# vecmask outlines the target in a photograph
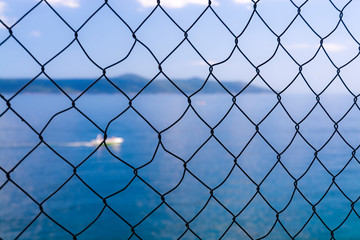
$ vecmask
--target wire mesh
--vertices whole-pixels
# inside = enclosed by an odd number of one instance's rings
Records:
[[[197,229],[195,222],[200,219],[203,212],[214,204],[228,215],[227,225],[218,238],[227,238],[227,234],[235,228],[239,231],[239,238],[258,239],[269,239],[274,229],[281,228],[288,239],[302,239],[301,233],[316,220],[325,228],[323,239],[340,239],[335,236],[351,216],[355,215],[358,222],[360,216],[355,206],[360,197],[351,197],[336,181],[349,164],[360,164],[356,155],[359,145],[350,143],[341,131],[340,127],[352,110],[360,110],[357,100],[359,95],[349,87],[341,72],[360,55],[357,51],[353,57],[342,65],[337,65],[326,47],[326,42],[340,27],[344,27],[351,40],[360,47],[359,41],[349,29],[345,20],[346,12],[353,5],[351,0],[340,6],[332,0],[327,2],[338,14],[335,27],[325,34],[318,33],[302,11],[312,1],[305,1],[300,4],[292,0],[288,1],[295,10],[295,14],[282,31],[275,30],[263,17],[258,7],[264,2],[252,0],[250,14],[245,25],[240,31],[236,31],[221,17],[211,0],[204,6],[203,10],[188,28],[181,27],[159,0],[148,15],[134,29],[112,6],[112,1],[105,0],[77,29],[68,23],[49,1],[39,1],[12,25],[8,25],[0,18],[0,23],[8,32],[7,36],[0,44],[0,48],[5,48],[8,41],[13,40],[22,48],[37,66],[40,71],[12,95],[0,94],[2,104],[7,105],[0,114],[0,119],[10,113],[16,115],[39,139],[32,149],[23,154],[20,160],[9,170],[0,165],[1,171],[6,180],[0,185],[0,193],[6,191],[6,187],[10,185],[21,191],[31,203],[37,205],[36,216],[20,231],[15,233],[15,239],[21,239],[42,216],[56,226],[70,239],[79,239],[100,220],[104,212],[109,211],[125,224],[131,234],[124,233],[123,239],[146,239],[141,228],[148,219],[160,212],[163,207],[178,220],[183,229],[179,235],[171,235],[170,239],[200,239],[205,238],[202,232]],[[102,9],[106,9],[126,27],[129,35],[133,40],[133,44],[125,57],[114,62],[106,67],[101,67],[95,58],[91,57],[80,39],[84,29],[89,23]],[[46,61],[39,60],[17,36],[17,25],[26,21],[29,14],[41,6],[46,6],[63,24],[74,35],[66,46]],[[48,142],[44,135],[55,119],[70,110],[75,110],[102,134],[103,138],[92,152],[75,164]],[[113,153],[107,142],[109,125],[130,111],[142,119],[158,138],[150,160],[141,166],[137,166]],[[41,201],[31,195],[13,176],[19,167],[42,145],[63,160],[73,173]],[[95,217],[80,230],[70,229],[56,219],[44,206],[74,179],[78,180],[102,205],[101,210],[95,212]],[[70,101],[71,105],[52,115],[40,131],[13,106],[13,102],[41,76],[43,76]],[[163,77],[175,88],[177,93],[186,101],[186,106],[180,117],[163,129],[158,128],[134,103],[156,80],[159,76]],[[47,72],[47,66],[73,46],[78,47],[102,74],[75,97],[62,88]],[[81,166],[88,164],[90,158],[99,151],[103,144],[112,157],[126,165],[132,177],[123,188],[109,194],[100,193],[78,172]],[[132,54],[135,46],[140,46],[150,54],[158,69],[152,79],[135,94],[129,94],[119,87],[107,76],[107,72],[117,66],[121,66]],[[99,82],[106,82],[127,100],[127,106],[103,127],[98,124],[77,106],[84,96]],[[164,66],[183,45],[189,46],[208,68],[207,74],[197,91],[190,93],[177,84],[167,73]],[[191,39],[199,23],[206,14],[210,14],[233,39],[232,49],[224,61],[212,62]],[[167,148],[165,135],[190,112],[193,112],[208,133],[206,138],[197,146],[189,157],[183,157]],[[190,167],[195,155],[202,151],[211,141],[215,141],[229,157],[231,161],[231,167],[221,182],[215,186],[210,186],[204,176],[200,176]],[[163,13],[183,37],[162,59],[154,52],[145,39],[138,36],[144,25],[158,12]],[[158,202],[149,212],[135,221],[128,220],[115,208],[113,199],[136,183],[144,184]],[[160,191],[141,174],[149,166],[160,151],[172,156],[182,165],[182,176],[179,182],[167,191]],[[209,83],[213,78],[230,98],[230,103],[223,117],[215,123],[210,123],[199,111],[193,101]],[[276,45],[268,58],[258,64],[250,59],[239,43],[256,18],[262,26],[269,30]],[[206,199],[191,216],[186,216],[168,200],[169,196],[183,185],[185,176],[190,176],[207,191]],[[306,61],[301,63],[282,42],[292,25],[300,21],[317,39],[316,52]],[[234,151],[217,135],[217,131],[232,111],[238,111],[251,127],[252,133],[243,148]],[[247,80],[245,87],[234,93],[221,80],[221,76],[217,75],[216,69],[229,61],[236,54],[240,54],[256,73]],[[276,102],[261,119],[254,119],[244,108],[238,99],[258,80],[268,89],[270,95],[276,97]],[[260,138],[271,151],[269,158],[273,158],[271,166],[263,177],[256,179],[248,173],[242,159],[248,146],[253,143],[255,138]],[[236,171],[240,171],[254,191],[250,198],[235,211],[217,194]],[[285,206],[278,208],[269,200],[263,189],[266,182],[276,168],[281,168],[291,180],[291,196]],[[304,117],[299,120],[295,119],[284,103],[283,98],[289,89],[298,81],[304,82],[311,93],[308,97],[314,100],[314,104]],[[262,72],[274,60],[281,50],[287,55],[290,62],[296,65],[298,71],[281,90],[276,89]],[[276,134],[269,137],[261,128],[277,109],[282,109],[289,118],[294,132],[289,142],[281,149],[272,143],[272,139],[281,136]],[[328,110],[322,98],[337,78],[353,98],[353,103],[337,121]],[[244,222],[239,220],[253,202],[259,198],[265,202],[273,219],[265,228],[265,232],[260,236],[249,230]],[[330,135],[319,147],[311,142],[302,131],[302,127],[317,109],[322,109],[331,123]],[[318,207],[327,197],[333,189],[338,189],[346,200],[346,216],[336,225],[329,224],[317,211]],[[289,148],[293,147],[295,138],[301,138],[313,154],[305,171],[300,175],[296,176],[283,160]],[[304,72],[308,65],[315,61],[320,54],[325,54],[335,72],[324,87],[319,90],[314,88]],[[303,179],[317,163],[331,180],[317,201],[310,199],[300,185]],[[329,169],[327,162],[320,155],[336,136],[348,147],[349,157],[336,174]],[[298,207],[311,211],[309,217],[295,230],[288,230],[284,216],[296,196],[304,201],[304,205]],[[11,202],[21,205],[15,197]],[[132,208],[124,203],[121,208]],[[210,224],[205,221],[199,224]]]

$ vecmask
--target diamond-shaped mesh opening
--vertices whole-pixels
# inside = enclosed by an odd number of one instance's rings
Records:
[[[258,193],[248,205],[239,212],[236,220],[243,228],[252,238],[260,238],[266,235],[271,232],[273,226],[276,222],[276,218],[275,213],[269,206],[262,198]]]
[[[60,91],[50,80],[42,79],[36,79],[26,88],[23,90],[38,88],[48,88],[50,93],[55,93],[55,98],[51,101],[46,101],[47,95],[46,93],[33,96],[33,95],[22,94],[15,98],[11,102],[12,108],[30,124],[35,129],[40,132],[47,124],[51,117],[58,113],[70,107],[71,103],[67,97],[63,95]]]
[[[170,91],[176,93],[180,93],[177,89],[171,82],[166,79],[159,79],[157,78],[149,85],[147,87],[134,101],[133,104],[134,108],[153,126],[157,129],[161,130],[167,128],[176,122],[183,115],[186,110],[188,105],[186,98],[179,94],[169,97],[165,102],[163,96],[156,94],[150,94],[157,91],[161,91],[161,88],[166,89]]]
[[[162,10],[156,9],[144,24],[136,31],[136,35],[140,42],[150,50],[154,54],[155,58],[161,61],[181,43],[183,39],[183,35],[181,31],[167,16]]]
[[[359,32],[356,30],[354,29],[358,29],[358,27],[354,22],[350,21],[349,17],[353,14],[354,14],[354,8],[359,7],[359,3],[357,2],[350,2],[352,3],[348,4],[344,11],[347,13],[343,16],[343,20],[346,25],[348,28],[350,33],[357,39],[360,37]],[[358,15],[354,15],[354,21],[356,21],[360,18],[359,17]],[[340,3],[341,5],[345,3],[346,4],[347,4],[345,0],[342,4],[341,0]],[[333,2],[336,4],[337,1]]]
[[[262,94],[261,97],[254,94],[248,94],[250,95],[245,97],[248,99],[245,99],[243,94],[238,95],[236,99],[236,104],[239,110],[246,115],[249,120],[254,124],[257,124],[263,120],[268,114],[277,104],[277,100],[275,95],[271,93],[267,94]],[[249,99],[257,99],[257,101],[252,101]],[[258,82],[261,82],[260,81],[257,77]]]
[[[306,21],[312,28],[316,33],[323,37],[329,34],[336,26],[339,20],[339,13],[337,9],[333,7],[330,1],[324,0],[320,0],[315,2],[307,2],[302,8],[301,14],[306,20]],[[315,7],[320,9],[315,12],[310,10]],[[326,17],[329,21],[320,21]]]
[[[267,61],[275,53],[278,44],[276,36],[270,31],[268,27],[266,27],[259,17],[255,15],[239,39],[239,43],[238,45],[241,50],[253,64],[257,66]],[[258,49],[251,47],[255,45],[259,46],[263,51],[258,51]]]
[[[122,136],[124,142],[120,145],[122,149],[121,151],[110,151],[112,155],[117,157],[120,160],[125,161],[126,164],[137,168],[151,161],[156,150],[158,145],[157,141],[158,137],[156,133],[147,122],[132,109],[128,109],[128,110],[119,116],[109,123],[107,130],[107,134],[109,137],[116,136]],[[112,148],[106,148],[109,150]]]
[[[70,176],[69,181],[65,182],[66,183],[56,190],[59,190],[47,200],[43,207],[44,211],[49,217],[55,221],[60,225],[63,226],[71,232],[75,234],[81,231],[91,224],[101,211],[103,206],[101,199],[90,189],[83,184],[80,179],[75,176]],[[73,199],[67,203],[69,204],[60,204],[68,199]],[[71,214],[75,212],[77,213],[75,215]]]
[[[16,168],[12,174],[12,179],[23,189],[37,201],[41,202],[53,193],[53,191],[59,187],[71,176],[72,172],[71,166],[70,166],[49,149],[43,146],[39,146],[39,147],[26,157],[26,159],[18,166]],[[52,176],[52,178],[45,182],[42,180],[46,176]]]
[[[309,220],[313,213],[311,206],[300,194],[299,192],[295,192],[293,196],[292,197],[290,204],[281,212],[279,216],[279,220],[281,223],[291,236],[295,236],[300,232],[304,226],[306,226],[308,220]],[[297,208],[301,208],[302,210],[300,213]],[[296,205],[293,203],[297,203]]]
[[[198,212],[200,212],[202,208],[206,203],[209,198],[209,190],[200,182],[195,178],[188,172],[185,172],[183,179],[180,184],[174,189],[166,195],[166,202],[188,222],[196,216]],[[191,198],[187,198],[188,195],[195,196]]]
[[[92,78],[92,76],[101,76],[102,71],[99,69],[89,60],[76,42],[73,42],[67,49],[46,65],[46,72],[48,76],[56,81],[58,85],[62,88],[69,94],[73,94],[84,91],[89,84],[83,83],[85,84],[81,85],[74,89],[66,84],[69,83],[68,78],[71,78],[72,80],[77,79]]]
[[[78,1],[54,1],[49,0],[51,1],[47,1],[51,6],[73,29],[77,29],[82,26],[87,19],[100,7],[101,7],[102,3],[98,1],[93,1],[89,2],[85,5],[81,5]],[[45,6],[45,3],[41,3],[44,4]]]
[[[205,184],[211,188],[214,188],[220,185],[227,176],[229,172],[233,165],[233,158],[213,137],[205,144],[201,148],[187,164],[189,170],[195,175],[202,180]],[[205,178],[205,176],[208,176],[210,175],[215,176],[209,179]]]
[[[97,64],[102,67],[106,67],[124,59],[130,52],[134,43],[131,31],[110,9],[104,7],[97,12],[78,33],[79,37],[78,38],[82,46],[91,58],[96,60]],[[111,50],[117,47],[115,46],[122,46],[115,52]],[[98,25],[102,22],[106,22],[109,24],[103,25]],[[112,46],[111,49],[107,47]],[[112,51],[110,55],[110,51]]]
[[[347,238],[351,237],[351,233],[360,234],[359,229],[359,225],[358,221],[359,217],[353,212],[352,212],[342,226],[336,230],[334,236],[337,238]]]
[[[328,90],[321,95],[321,104],[326,111],[329,115],[334,121],[338,122],[345,127],[348,125],[340,123],[344,120],[348,121],[348,117],[347,116],[350,109],[350,112],[354,104],[354,97],[350,94],[345,91],[345,87],[341,82],[339,78],[335,78],[334,83],[329,86]],[[340,92],[335,93],[338,89]]]
[[[335,32],[328,37],[324,43],[324,48],[329,55],[329,56],[336,66],[342,66],[349,62],[355,57],[357,56],[358,50],[358,45],[347,31],[344,25],[341,24],[335,31]]]
[[[171,79],[175,79],[175,83],[177,83],[176,79],[177,80],[183,80],[186,82],[188,78],[193,78],[198,75],[203,82],[209,73],[209,67],[208,63],[210,64],[214,63],[212,61],[208,62],[204,61],[194,50],[188,42],[185,42],[179,46],[175,52],[171,54],[167,60],[161,65],[163,70],[167,76]],[[195,89],[183,86],[182,87],[180,83],[179,87],[187,94],[191,94],[200,88],[201,84]]]
[[[274,2],[270,2],[264,1],[263,3],[258,5],[257,10],[259,14],[262,18],[269,26],[275,33],[280,34],[284,32],[291,22],[295,17],[297,13],[297,10],[290,1],[282,2],[284,3]],[[275,11],[271,11],[271,5],[272,5],[275,4],[275,7],[283,14],[277,14],[279,13]]]
[[[232,105],[231,96],[223,94],[205,95],[207,94],[197,94],[191,99],[196,103],[193,107],[198,114],[211,126],[214,127],[218,125],[230,109]],[[206,83],[204,87],[201,91],[205,93],[212,90],[217,89],[223,93],[227,93],[215,80],[211,79]]]
[[[118,159],[114,158],[108,150],[103,146],[102,146],[81,165],[78,169],[78,173],[81,178],[87,183],[98,193],[102,196],[108,196],[113,194],[126,187],[128,183],[130,183],[134,175],[132,169]],[[110,150],[117,154],[116,147],[115,145],[114,147],[110,147]],[[97,168],[96,172],[92,171]]]
[[[324,168],[319,162],[316,158],[307,172],[306,172],[298,182],[298,188],[302,195],[306,196],[306,198],[310,203],[314,205],[323,198],[326,194],[332,182],[332,178],[331,176]],[[316,190],[308,184],[316,182],[320,185]]]
[[[360,217],[358,176],[360,172],[359,149],[359,50],[358,1],[330,0],[308,1],[299,0],[277,1],[235,0],[231,1],[185,0],[92,1],[70,0],[17,1],[1,0],[0,8],[0,239],[275,239],[357,239]]]
[[[330,229],[334,229],[341,225],[341,224],[347,217],[351,210],[351,208],[349,200],[334,186],[332,186],[330,190],[327,193],[325,198],[317,205],[316,210],[318,211],[316,211],[319,216],[326,224]],[[342,207],[336,207],[337,204],[341,206]],[[328,211],[329,208],[334,210]],[[333,200],[336,199],[336,201]]]
[[[289,144],[294,136],[296,132],[294,125],[292,121],[283,109],[278,105],[266,119],[261,123],[260,128],[261,126],[260,132],[268,142],[271,146],[279,152],[282,152]],[[278,136],[276,140],[271,139],[270,136],[276,135]],[[277,119],[274,121],[275,117]]]
[[[261,192],[271,206],[278,211],[285,209],[287,205],[291,202],[291,198],[294,192],[293,180],[288,174],[284,168],[278,163],[272,170],[271,172],[264,181],[261,186]],[[274,194],[272,190],[272,185],[276,185],[279,190],[279,194]]]
[[[337,175],[346,165],[352,157],[352,150],[337,133],[331,139],[331,141],[319,152],[318,157],[325,165],[328,170],[334,175]]]
[[[230,58],[226,61],[220,64],[215,66],[213,72],[216,77],[220,80],[226,88],[230,83],[238,83],[239,79],[242,83],[239,87],[235,89],[236,94],[241,91],[245,87],[249,80],[253,78],[256,74],[256,71],[249,61],[242,55],[238,49],[236,49]],[[233,80],[231,82],[228,80]]]
[[[2,211],[0,213],[1,219],[0,223],[0,227],[1,233],[3,238],[13,239],[36,217],[39,212],[37,205],[23,192],[16,186],[10,182],[5,185],[1,185],[0,202],[1,206],[6,206],[6,208],[2,207]],[[17,199],[17,201],[12,201],[13,199]]]
[[[137,228],[137,233],[142,239],[171,238],[176,235],[176,236],[180,236],[186,231],[186,227],[182,219],[178,216],[170,209],[164,204],[163,204],[140,225]]]
[[[216,137],[232,154],[237,155],[244,149],[250,139],[252,138],[256,131],[253,124],[245,117],[246,116],[234,106],[233,106],[229,113],[228,113],[224,119],[216,128]]]
[[[271,239],[286,239],[291,237],[282,226],[278,223],[276,223],[276,224],[272,230],[266,237],[266,238]]]
[[[37,60],[43,64],[55,56],[60,51],[66,47],[71,41],[73,37],[73,33],[59,17],[45,4],[40,4],[21,21],[13,28],[14,35],[22,45],[28,49]],[[43,18],[52,23],[53,24],[43,24]],[[41,48],[38,47],[40,44]]]
[[[133,85],[129,84],[125,85],[120,82],[114,81],[113,83],[120,89],[128,94],[132,95],[138,92],[153,78],[159,73],[158,64],[150,52],[142,45],[136,43],[130,55],[120,63],[111,67],[106,70],[106,75],[111,81],[115,79],[119,78],[119,75],[125,79],[134,75],[134,73],[140,71],[136,76],[136,79],[129,79],[127,80],[134,81]],[[122,76],[121,73],[126,73]],[[140,81],[142,76],[142,81]]]
[[[128,239],[131,235],[131,231],[129,226],[123,221],[113,212],[109,208],[105,208],[105,209],[95,223],[84,232],[78,236],[78,239],[84,239],[82,240],[106,237],[107,238],[124,239]],[[107,223],[111,222],[111,224]]]
[[[81,112],[87,116],[99,126],[104,130],[110,121],[118,116],[118,114],[126,110],[129,106],[127,97],[118,91],[106,78],[102,78],[90,85],[85,87],[91,87],[85,93],[77,97],[76,102],[76,106]],[[113,103],[116,102],[116,106],[109,108],[104,107],[105,103],[100,100],[103,98],[103,91],[112,92],[108,101]],[[78,80],[78,82],[80,85],[82,80]],[[116,82],[116,80],[112,80],[112,82]]]
[[[273,150],[262,138],[258,133],[252,139],[250,143],[243,150],[240,154],[238,158],[239,165],[240,165],[250,178],[258,184],[263,180],[275,164],[277,160],[276,154]]]
[[[360,60],[360,58],[358,57],[356,57],[345,67],[341,69],[341,73],[340,74],[341,78],[347,87],[348,88],[347,92],[348,91],[357,93],[360,89],[360,87],[357,81],[356,82],[354,76],[356,76],[359,71],[360,70],[356,67]]]
[[[171,191],[178,186],[182,179],[184,172],[183,162],[177,158],[167,153],[161,148],[157,152],[152,161],[145,167],[141,171],[141,175],[143,179],[147,182],[155,189],[159,192],[163,194],[167,193],[167,192]]]
[[[24,123],[12,112],[8,111],[1,117],[0,124],[1,133],[0,138],[1,149],[0,154],[1,158],[0,159],[2,169],[9,171],[13,168],[17,166],[17,164],[26,158],[27,154],[33,150],[39,143],[39,139],[35,133]],[[22,133],[22,139],[19,140],[17,134],[14,134],[14,130],[21,131]],[[13,150],[16,149],[16,151]]]
[[[289,53],[295,61],[299,64],[303,64],[312,59],[316,52],[319,46],[319,38],[306,24],[301,18],[302,17],[298,16],[285,32],[281,38],[281,42],[283,46]],[[300,32],[302,34],[296,34]]]
[[[240,212],[243,208],[252,198],[256,192],[256,187],[240,169],[236,165],[234,169],[230,174],[230,175],[222,185],[216,189],[215,194],[216,199],[222,203],[228,210],[234,214]],[[239,189],[239,191],[235,190]]]
[[[74,109],[69,109],[68,111],[64,112],[55,116],[44,131],[43,134],[43,138],[46,142],[47,146],[51,147],[54,150],[63,157],[65,160],[74,164],[79,163],[92,153],[100,143],[91,142],[92,139],[93,141],[100,132],[98,128],[94,124],[90,122],[82,115]],[[75,130],[73,129],[77,129],[78,134],[76,136],[70,133]],[[72,121],[72,119],[77,119],[77,121]],[[83,150],[80,152],[79,150]]]
[[[329,83],[330,82],[335,78],[337,70],[329,60],[325,53],[321,48],[313,60],[304,66],[302,73],[304,77],[309,84],[309,86],[314,92],[318,94],[325,90]]]
[[[210,131],[208,127],[197,116],[193,110],[189,109],[183,117],[168,129],[161,134],[164,140],[164,145],[167,150],[186,161],[186,160],[190,159],[193,154],[203,145],[210,136]],[[192,133],[196,132],[196,134]]]
[[[1,79],[11,77],[10,72],[17,72],[21,73],[20,78],[26,78],[22,83],[17,82],[12,89],[13,93],[19,90],[28,82],[26,80],[32,79],[35,76],[40,72],[40,68],[37,64],[35,60],[30,56],[26,52],[22,47],[18,45],[16,41],[10,38],[1,45],[0,52],[0,63],[3,69],[8,71],[7,75],[5,71],[1,74]],[[4,89],[0,89],[0,93],[5,94]],[[11,82],[7,82],[6,85],[11,84]],[[25,69],[24,66],[29,66]]]
[[[359,189],[357,181],[350,185],[345,184],[349,179],[349,172],[356,173],[360,171],[360,165],[358,161],[354,158],[348,161],[350,162],[345,166],[343,171],[337,177],[336,181],[337,185],[344,193],[347,197],[353,201],[356,201],[359,195]]]
[[[360,116],[359,111],[359,110],[355,104],[354,106],[349,112],[346,117],[342,120],[339,129],[341,136],[345,138],[347,143],[348,143],[355,148],[358,146],[357,143],[359,135],[358,136],[359,130],[356,124]]]
[[[299,72],[297,64],[296,64],[281,47],[279,49],[269,63],[261,67],[261,75],[269,84],[277,89],[283,90],[292,82]]]
[[[325,145],[328,140],[333,134],[335,130],[333,121],[329,118],[325,111],[323,110],[319,104],[317,104],[310,114],[309,113],[303,122],[302,122],[300,126],[302,135],[312,147],[318,149]],[[310,132],[317,131],[315,130],[322,128],[323,128],[324,131],[323,131],[321,136],[319,135],[310,134]]]
[[[143,181],[136,177],[127,187],[122,189],[115,195],[111,196],[107,200],[109,206],[117,212],[123,219],[127,221],[133,226],[137,225],[157,208],[161,204],[161,200],[158,194],[153,190],[146,185]],[[124,208],[124,203],[128,207]],[[141,175],[141,171],[139,171],[139,175]]]
[[[323,236],[330,239],[331,237],[330,231],[329,230],[321,221],[317,216],[317,215],[314,214],[309,221],[302,230],[297,236],[299,239],[314,238],[319,238],[322,236]]]
[[[242,239],[247,239],[245,240],[251,239],[249,235],[239,227],[238,226],[236,223],[233,223],[222,236],[221,240],[222,239],[228,239],[226,240],[232,239],[238,237]]]
[[[292,142],[285,152],[282,153],[281,158],[281,162],[282,164],[289,172],[294,178],[299,179],[308,169],[314,157],[313,149],[300,137],[302,136],[297,135],[292,141]]]
[[[227,226],[230,225],[231,221],[232,221],[230,213],[229,213],[220,205],[212,198],[207,203],[205,207],[195,219],[194,218],[189,227],[202,238],[209,238],[209,239],[213,238],[218,239],[221,237],[222,233],[226,231]]]
[[[233,39],[232,35],[217,18],[211,10],[207,10],[189,31],[189,40],[202,56],[208,61],[218,62],[222,61],[228,57],[235,45]],[[212,24],[212,29],[203,27],[208,24]]]
[[[37,239],[58,237],[59,238],[64,238],[62,239],[70,238],[72,237],[71,233],[65,231],[57,224],[54,221],[43,214],[42,214],[29,226],[29,230],[28,230],[21,235],[21,238],[28,239],[30,239],[34,237],[33,232],[36,232],[36,237]],[[56,234],[54,234],[54,231],[50,231],[49,229],[56,229]]]

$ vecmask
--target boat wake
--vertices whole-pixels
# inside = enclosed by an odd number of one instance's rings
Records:
[[[93,147],[104,146],[103,137],[99,134],[96,138],[92,140],[87,142],[83,141],[75,142],[62,143],[58,143],[48,142],[49,145],[55,147]],[[23,142],[17,143],[6,143],[8,142],[2,143],[0,141],[0,149],[3,148],[30,148],[35,147],[38,143],[39,142],[30,143],[26,142],[22,143]],[[120,146],[124,141],[124,139],[120,137],[110,137],[105,140],[107,146],[110,146],[115,148]],[[40,147],[44,147],[46,145],[42,144],[41,143]]]
[[[99,133],[95,139],[88,142],[73,142],[66,144],[66,146],[73,147],[97,147],[101,145],[102,147],[104,144],[104,140],[103,138]],[[107,146],[115,146],[119,145],[124,141],[123,138],[119,137],[110,137],[105,140]]]
[[[63,146],[74,147],[93,147],[92,143],[91,145],[90,142],[69,142],[71,143],[67,143],[63,144]]]

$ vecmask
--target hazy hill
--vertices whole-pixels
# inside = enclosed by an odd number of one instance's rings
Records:
[[[132,74],[127,74],[114,78],[110,78],[111,82],[124,92],[126,93],[133,92],[138,92],[151,80]],[[54,81],[65,91],[69,93],[74,92],[81,92],[88,88],[96,79],[54,79]],[[23,90],[23,92],[42,93],[52,93],[59,92],[59,90],[50,80],[40,79],[36,79]],[[144,93],[180,93],[180,91],[166,79],[157,79],[145,88]],[[181,90],[188,94],[194,93],[196,91],[204,84],[205,79],[195,78],[189,79],[178,79],[173,81]],[[0,79],[0,93],[15,93],[29,82],[29,80],[23,79]],[[120,92],[104,78],[102,78],[87,91],[90,93],[115,93]],[[200,93],[225,93],[225,91],[221,85],[214,81],[208,81]],[[221,82],[230,92],[237,93],[245,87],[245,83],[238,81],[226,81]],[[265,92],[269,90],[251,85],[246,88],[245,92]]]

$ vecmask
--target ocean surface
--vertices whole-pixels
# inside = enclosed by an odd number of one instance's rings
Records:
[[[0,239],[73,239],[73,234],[79,239],[196,239],[256,239],[266,236],[266,239],[289,239],[294,235],[298,239],[340,239],[360,239],[360,208],[358,200],[360,196],[360,167],[357,148],[360,144],[360,112],[351,95],[325,95],[320,98],[320,106],[313,95],[283,95],[279,104],[276,95],[265,93],[261,94],[245,94],[237,97],[235,106],[231,96],[223,94],[197,94],[191,100],[191,109],[185,96],[177,94],[140,94],[129,107],[129,101],[122,95],[86,94],[75,102],[75,108],[67,97],[59,94],[26,94],[15,97],[10,103],[13,110],[8,110],[0,119]],[[99,133],[106,130],[108,137],[121,137],[125,141],[119,145],[107,146],[93,146],[89,144]],[[0,100],[0,114],[7,109],[5,101]],[[6,172],[11,171],[10,176],[11,181],[7,181]],[[41,133],[43,143],[35,132]],[[43,212],[37,205],[42,204]],[[21,121],[18,113],[26,122]]]

